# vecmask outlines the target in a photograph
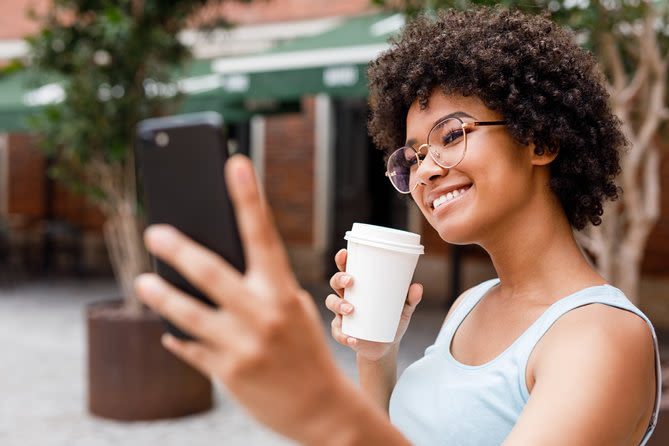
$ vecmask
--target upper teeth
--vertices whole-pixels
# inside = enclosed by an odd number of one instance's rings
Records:
[[[462,189],[454,190],[444,195],[440,196],[433,201],[433,208],[436,208],[441,205],[452,200],[457,197],[461,194],[465,192],[466,188],[460,188]]]

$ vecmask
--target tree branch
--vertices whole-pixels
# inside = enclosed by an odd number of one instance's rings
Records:
[[[607,62],[611,70],[612,85],[615,91],[621,91],[626,84],[626,78],[627,78],[620,53],[616,47],[616,43],[611,33],[607,32],[602,34],[602,45],[605,63]]]
[[[645,17],[644,22],[643,37],[640,41],[642,52],[645,52],[653,68],[657,71],[661,71],[662,59],[657,39],[657,35],[653,24],[656,18],[652,11]]]
[[[660,199],[661,191],[660,166],[660,156],[658,147],[653,143],[648,149],[644,164],[642,179],[644,192],[643,196],[644,200],[644,213],[650,224],[654,225],[659,219],[661,211],[661,203]]]
[[[629,85],[620,91],[611,99],[621,107],[625,107],[628,102],[635,96],[636,96],[647,79],[648,75],[648,69],[645,64],[641,64],[639,68],[635,71],[634,76]]]
[[[645,22],[644,32],[639,38],[640,47],[639,62],[640,66],[638,70],[644,69],[648,71],[647,81],[642,85],[649,90],[642,107],[638,107],[640,111],[640,127],[634,137],[635,143],[627,157],[628,165],[634,172],[623,172],[624,176],[635,175],[640,163],[647,150],[652,144],[652,139],[659,127],[666,104],[667,65],[662,64],[656,37],[652,28],[652,23],[648,17]]]
[[[665,101],[666,91],[666,85],[667,79],[666,68],[664,72],[656,72],[651,85],[649,85],[649,99],[645,113],[645,117],[639,130],[637,136],[638,142],[644,149],[652,145],[652,139],[659,128],[662,118],[662,114],[666,107]]]

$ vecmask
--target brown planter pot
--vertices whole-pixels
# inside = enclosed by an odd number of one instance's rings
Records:
[[[155,313],[147,311],[138,316],[133,316],[123,309],[120,300],[95,304],[87,308],[88,349],[88,403],[90,413],[101,417],[127,421],[142,420],[151,420],[183,416],[209,410],[212,406],[212,385],[208,379],[162,347],[160,340],[163,331],[162,322]]]

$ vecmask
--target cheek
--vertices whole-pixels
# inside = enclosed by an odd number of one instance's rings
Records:
[[[484,174],[475,181],[477,186],[477,198],[479,199],[480,211],[492,218],[498,218],[526,205],[532,190],[532,186],[531,177],[524,172],[520,167],[505,163],[495,165],[494,168],[487,169]]]
[[[429,211],[426,207],[422,199],[422,193],[421,188],[419,185],[411,194],[411,196],[413,200],[416,205],[427,218],[428,216],[428,211]]]
[[[519,158],[517,153],[509,153],[514,147],[499,147],[496,155],[488,152],[488,156],[471,157],[468,171],[476,187],[478,205],[480,205],[479,211],[486,213],[502,213],[521,204],[526,201],[532,187],[531,169],[525,168],[526,164]]]
[[[510,144],[499,144],[481,148],[484,150],[476,150],[468,151],[467,156],[463,162],[462,167],[481,188],[488,188],[497,189],[498,192],[503,193],[513,184],[522,183],[526,180],[525,175],[531,171],[526,168],[531,168],[530,162],[523,156],[524,154],[520,148]]]
[[[419,191],[420,187],[418,187],[412,191],[410,195],[415,203],[420,206],[421,201],[420,200],[420,195],[418,191]]]

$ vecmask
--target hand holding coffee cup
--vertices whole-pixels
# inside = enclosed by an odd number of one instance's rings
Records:
[[[332,276],[330,284],[337,294],[328,295],[326,305],[335,315],[332,324],[332,336],[341,344],[350,346],[358,353],[369,359],[378,359],[393,343],[398,343],[405,332],[416,305],[420,302],[422,295],[422,287],[419,283],[409,286],[419,255],[423,253],[419,235],[384,227],[355,223],[351,231],[347,232],[348,250],[341,250],[334,256],[339,272]]]

